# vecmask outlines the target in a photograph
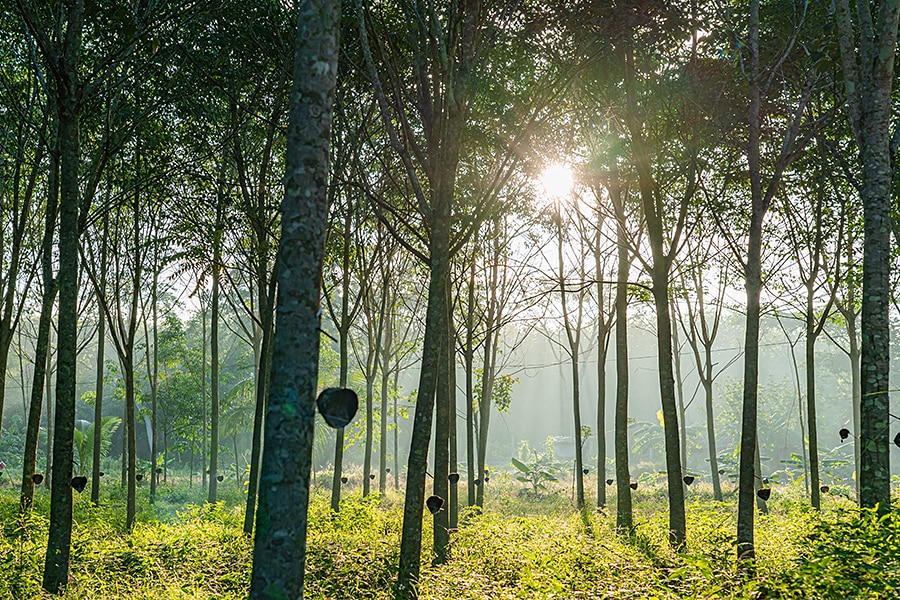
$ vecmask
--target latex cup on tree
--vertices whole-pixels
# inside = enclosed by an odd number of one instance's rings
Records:
[[[357,395],[353,390],[346,388],[339,388],[334,387],[324,389],[317,398],[317,406],[320,413],[328,425],[336,429],[343,428],[351,422],[357,411],[359,403]]]

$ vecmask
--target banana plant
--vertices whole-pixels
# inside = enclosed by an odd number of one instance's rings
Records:
[[[520,473],[517,477],[517,480],[531,485],[534,496],[539,496],[541,491],[547,489],[545,483],[550,481],[555,482],[559,480],[554,476],[556,467],[541,456],[536,453],[530,465],[523,462],[515,458],[511,458],[511,464],[518,469]]]

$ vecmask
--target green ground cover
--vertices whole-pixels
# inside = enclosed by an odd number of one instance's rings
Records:
[[[666,517],[663,487],[643,489],[636,494],[636,532],[632,539],[621,538],[614,531],[614,516],[593,509],[580,515],[563,487],[537,498],[519,485],[496,476],[485,512],[463,511],[458,531],[452,534],[452,560],[446,565],[430,567],[427,547],[419,596],[429,599],[730,598],[900,598],[900,510],[881,517],[855,510],[847,499],[830,495],[821,515],[806,507],[800,487],[775,488],[769,514],[758,517],[758,560],[755,574],[738,574],[734,556],[735,505],[733,498],[723,503],[711,502],[703,490],[691,489],[687,548],[680,554],[666,547]],[[117,487],[104,488],[104,506],[91,507],[86,494],[76,498],[72,579],[64,597],[83,599],[127,599],[246,598],[252,543],[242,535],[241,490],[224,488],[223,501],[214,507],[202,506],[202,491],[182,485],[162,488],[157,504],[151,508],[144,488],[138,525],[130,535],[123,530],[124,502]],[[306,598],[336,600],[389,599],[398,557],[402,498],[395,493],[363,499],[351,492],[338,515],[330,513],[327,492],[317,491],[310,508]],[[0,599],[41,598],[40,581],[47,530],[47,492],[39,492],[33,514],[25,521],[18,514],[17,490],[9,487],[0,490]],[[426,518],[425,541],[430,540],[430,518]]]

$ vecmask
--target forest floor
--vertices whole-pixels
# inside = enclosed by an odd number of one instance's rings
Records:
[[[738,573],[735,556],[735,497],[731,495],[723,502],[712,502],[701,485],[689,489],[688,541],[684,552],[674,553],[667,546],[667,510],[663,486],[642,488],[635,493],[635,535],[626,539],[615,534],[613,514],[593,508],[581,514],[573,508],[569,491],[561,488],[537,498],[499,473],[490,484],[484,512],[463,510],[458,531],[452,534],[452,559],[445,565],[430,567],[431,518],[426,518],[420,598],[434,600],[633,598],[900,598],[900,509],[882,517],[856,510],[847,498],[828,494],[821,514],[809,509],[801,487],[776,486],[769,503],[770,513],[757,518],[757,558],[755,574]],[[141,489],[139,522],[131,534],[124,532],[124,499],[118,486],[103,488],[103,506],[91,506],[87,492],[76,497],[71,580],[65,599],[129,599],[246,598],[253,545],[242,533],[242,492],[236,488],[223,485],[220,504],[203,507],[200,486],[162,486],[156,505],[149,505],[146,488]],[[335,600],[388,599],[396,575],[403,497],[395,492],[363,499],[358,490],[349,489],[339,514],[332,515],[326,490],[317,490],[310,507],[305,598]],[[40,489],[32,515],[25,521],[18,514],[18,491],[8,481],[0,490],[0,600],[46,597],[40,587],[47,532],[48,492]]]

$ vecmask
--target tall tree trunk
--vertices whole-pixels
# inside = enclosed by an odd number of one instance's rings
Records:
[[[121,471],[120,488],[126,488],[128,476],[128,446],[127,442],[129,433],[129,429],[131,426],[128,422],[123,419],[122,430],[123,434],[122,441],[121,459],[120,461]],[[124,410],[124,403],[123,405],[123,412]]]
[[[475,480],[477,476],[476,471],[474,385],[474,319],[476,252],[473,251],[470,267],[467,289],[466,337],[464,359],[465,363],[466,409],[467,484],[468,506],[476,505],[476,487]],[[472,245],[477,248],[477,238]]]
[[[481,395],[478,410],[478,425],[477,472],[478,476],[475,481],[475,505],[483,508],[486,473],[486,452],[490,422],[493,388],[495,376],[496,342],[496,293],[498,287],[499,271],[499,260],[495,252],[491,273],[491,280],[487,294],[488,309],[484,324],[485,329],[484,348],[484,358],[482,370]],[[494,241],[496,245],[496,235]]]
[[[574,433],[573,437],[575,457],[574,464],[575,494],[576,506],[578,510],[582,510],[585,505],[583,463],[582,448],[580,398],[580,377],[579,372],[580,350],[581,318],[582,307],[580,297],[579,302],[577,323],[573,326],[570,319],[568,310],[563,248],[562,213],[561,206],[557,205],[558,268],[558,279],[565,331],[567,336],[573,380],[572,385]]]
[[[207,306],[202,306],[202,342],[201,356],[202,360],[201,369],[201,399],[202,403],[201,424],[201,442],[200,446],[201,454],[201,489],[207,490],[207,485],[208,466],[207,459],[207,443],[208,437],[207,433],[208,417],[207,394],[207,348],[208,344],[207,335]]]
[[[108,213],[105,213],[103,219],[103,235],[101,245],[101,264],[105,267],[101,270],[99,288],[97,295],[99,313],[96,370],[96,383],[94,408],[92,477],[91,486],[91,502],[99,505],[101,444],[103,398],[104,394],[106,321],[101,304],[106,287],[106,268],[108,252]]]
[[[739,490],[737,532],[737,554],[739,559],[751,561],[755,558],[754,530],[755,472],[754,464],[757,439],[759,344],[760,295],[762,286],[761,271],[762,224],[766,210],[762,192],[760,168],[760,107],[759,26],[759,0],[751,0],[749,11],[749,94],[750,98],[748,120],[749,135],[747,152],[751,189],[751,217],[749,231],[747,261],[745,265],[745,283],[747,294],[747,301],[744,355],[744,381],[741,428],[741,449],[739,463]]]
[[[644,211],[652,255],[652,265],[650,272],[656,314],[659,381],[664,427],[668,495],[669,499],[669,541],[673,548],[683,547],[686,534],[683,475],[680,452],[678,413],[673,368],[672,332],[668,288],[672,256],[666,253],[662,219],[646,145],[643,136],[643,127],[639,120],[634,87],[634,62],[633,49],[629,49],[626,54],[625,66],[626,112],[636,166],[639,178],[640,197]]]
[[[127,480],[126,521],[126,530],[131,531],[134,527],[136,515],[136,476],[137,472],[136,457],[136,423],[135,404],[136,406],[133,354],[129,354],[122,362],[122,368],[125,381],[125,422],[128,423],[127,434],[128,471]]]
[[[151,463],[150,486],[150,499],[151,503],[155,502],[159,478],[158,459],[159,455],[158,438],[158,398],[159,376],[158,371],[159,367],[158,350],[158,286],[159,264],[158,247],[154,247],[154,271],[151,291],[152,339],[152,367],[150,371],[151,403],[152,418],[151,429]]]
[[[678,422],[678,412],[675,397],[672,350],[672,329],[669,311],[668,278],[657,272],[653,277],[653,293],[657,314],[657,346],[661,396],[663,400],[662,410],[663,414],[666,454],[666,462],[668,478],[667,484],[669,500],[669,542],[675,548],[683,547],[685,541],[686,523],[684,504],[684,485],[682,479],[683,474],[681,464]]]
[[[628,280],[630,269],[630,262],[628,256],[628,241],[624,230],[625,216],[622,196],[613,159],[610,193],[616,214],[617,227],[617,266],[615,344],[616,352],[616,394],[614,439],[615,447],[616,499],[616,526],[620,533],[631,535],[634,531],[630,480],[628,434],[628,413],[629,379],[627,327]]]
[[[250,591],[251,600],[278,598],[302,598],[306,548],[307,513],[314,427],[319,347],[319,311],[327,216],[327,182],[330,130],[337,63],[340,2],[309,0],[299,3],[294,61],[294,77],[287,138],[287,157],[278,276],[279,288],[271,380],[259,492],[259,504]]]
[[[53,248],[54,234],[57,225],[59,182],[59,163],[56,152],[51,152],[43,236],[41,248],[41,260],[43,287],[41,305],[36,342],[30,401],[27,422],[20,501],[20,509],[24,513],[30,510],[34,495],[34,482],[32,478],[36,471],[36,467],[45,379],[49,382],[49,375],[47,371],[53,308],[58,288],[58,282],[53,275]],[[50,398],[48,394],[48,411]]]
[[[60,59],[56,81],[60,162],[59,290],[59,311],[55,421],[54,428],[51,501],[49,530],[42,585],[50,594],[57,594],[68,583],[72,525],[72,488],[74,428],[76,394],[77,316],[79,258],[79,186],[81,87],[78,80],[78,63],[82,36],[84,13],[83,0],[73,0],[65,5],[66,30],[64,52]]]
[[[713,365],[711,353],[712,349],[711,345],[704,344],[704,362],[705,374],[702,381],[704,390],[708,444],[708,451],[714,495],[714,499],[719,502],[723,500],[717,455],[717,446],[715,436],[715,423],[713,401]]]
[[[259,309],[261,320],[262,338],[260,348],[260,359],[256,369],[255,404],[249,471],[248,492],[246,503],[243,531],[248,536],[253,532],[262,452],[264,415],[266,408],[269,389],[269,374],[272,368],[274,308],[268,300],[274,296],[278,278],[277,260],[267,287],[260,278],[258,292]]]
[[[382,281],[383,293],[381,317],[384,328],[384,338],[381,350],[381,355],[380,432],[379,463],[379,492],[383,495],[386,490],[387,479],[388,417],[388,403],[390,392],[391,353],[393,342],[393,303],[388,289],[389,277],[384,277]]]
[[[449,394],[449,430],[448,434],[449,444],[449,473],[454,473],[458,476],[457,415],[456,370],[456,352],[455,327],[453,321],[453,304],[450,298],[450,288],[448,284],[448,329],[447,356],[448,360],[447,371]],[[449,502],[448,526],[451,531],[458,527],[458,514],[459,510],[458,497],[459,479],[449,482],[448,502]]]
[[[381,348],[380,365],[381,370],[380,403],[380,434],[379,457],[379,493],[383,495],[386,491],[388,466],[387,465],[389,399],[390,393],[391,354],[393,342],[393,298],[390,292],[389,283],[390,277],[382,264],[383,273],[382,284],[381,321],[383,325],[384,337]]]
[[[371,480],[373,443],[374,423],[374,390],[375,378],[377,374],[374,364],[374,351],[368,352],[373,358],[370,362],[366,379],[366,434],[364,448],[363,483],[363,496],[368,496],[371,489]]]
[[[44,479],[43,484],[46,489],[51,489],[52,479],[53,450],[55,435],[55,405],[54,384],[53,380],[54,372],[52,359],[53,355],[48,351],[47,358],[45,384],[45,396],[47,404],[46,427],[45,468]],[[58,355],[58,336],[57,334],[57,357]]]
[[[439,338],[439,362],[437,368],[437,382],[435,402],[436,419],[435,423],[434,478],[433,494],[448,502],[449,498],[449,437],[451,414],[451,393],[449,375],[450,354],[449,333],[449,269],[444,286],[445,299],[441,321],[442,331]],[[444,564],[449,558],[449,505],[445,505],[442,510],[433,513],[433,548],[435,555],[434,564]]]
[[[597,508],[605,508],[607,502],[606,495],[606,462],[607,458],[606,449],[606,363],[609,334],[605,303],[601,248],[601,230],[598,225],[595,241],[595,269],[597,292],[597,311],[598,315],[597,328],[597,422],[597,465],[596,469],[597,483]]]
[[[860,446],[859,439],[861,428],[860,417],[861,395],[860,350],[857,336],[856,321],[856,314],[854,310],[852,319],[847,319],[847,329],[849,340],[849,358],[851,365],[851,378],[853,413],[853,431],[856,484],[857,497],[859,494],[860,468]]]
[[[393,424],[393,455],[394,491],[399,490],[399,467],[400,463],[399,452],[399,437],[398,406],[398,382],[400,369],[398,365],[394,372],[392,391],[393,404],[392,408]]]
[[[682,468],[687,470],[687,443],[686,424],[684,400],[683,381],[681,367],[681,346],[678,335],[678,326],[672,326],[673,358],[677,406],[679,422],[680,444],[680,456]],[[675,314],[674,310],[670,310],[670,317]]]
[[[340,362],[339,385],[344,389],[347,385],[349,357],[348,347],[351,318],[350,311],[350,272],[351,264],[350,260],[352,224],[352,207],[348,205],[344,222],[343,237],[342,270],[341,315],[338,325],[339,341],[339,358]],[[331,499],[331,508],[334,512],[338,512],[340,508],[342,469],[345,433],[343,428],[338,428],[336,432],[334,454]]]
[[[432,424],[438,375],[445,367],[441,365],[441,338],[446,337],[446,290],[449,268],[450,210],[453,188],[437,191],[431,232],[430,255],[430,279],[426,313],[422,360],[407,470],[407,480],[402,527],[398,584],[398,598],[402,600],[416,598],[415,587],[419,578],[420,566],[425,483],[428,453]]]
[[[809,447],[809,456],[811,503],[814,509],[819,510],[821,505],[817,430],[815,397],[816,393],[815,374],[815,316],[813,312],[813,280],[811,276],[807,286],[806,311],[806,332],[805,345],[807,404],[806,408],[807,420],[807,431]]]
[[[219,336],[218,330],[219,322],[219,310],[220,280],[219,266],[221,261],[219,236],[221,231],[218,227],[221,223],[221,219],[217,218],[217,228],[212,271],[210,342],[210,421],[209,484],[207,502],[214,505],[217,499],[219,440]],[[217,208],[217,213],[221,217],[221,208]]]
[[[836,0],[835,12],[843,72],[848,93],[847,104],[850,124],[858,145],[862,177],[861,197],[864,209],[864,234],[861,347],[861,384],[860,421],[859,504],[864,507],[878,507],[883,513],[890,509],[889,401],[890,343],[890,325],[889,312],[891,292],[890,277],[891,181],[890,123],[892,112],[892,87],[900,11],[900,2],[871,3],[866,1],[856,2],[860,33],[858,53],[853,43],[856,38],[848,0]],[[872,9],[878,10],[873,19]]]

